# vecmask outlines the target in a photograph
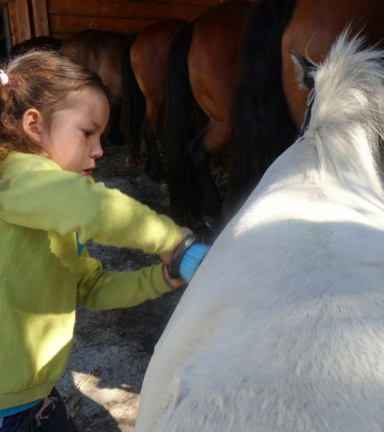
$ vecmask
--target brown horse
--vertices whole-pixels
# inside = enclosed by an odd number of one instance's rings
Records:
[[[352,33],[362,30],[369,44],[380,43],[384,38],[384,27],[383,23],[384,9],[384,2],[380,0],[339,0],[335,3],[330,0],[324,0],[320,2],[315,0],[296,0],[296,6],[291,21],[286,27],[282,41],[282,78],[284,90],[290,111],[295,124],[299,128],[302,122],[306,106],[306,101],[308,90],[299,88],[297,84],[295,67],[290,54],[291,50],[294,50],[303,56],[307,56],[315,62],[320,62],[336,38],[347,25],[351,24]]]
[[[300,127],[303,121],[308,91],[297,84],[297,74],[291,51],[294,50],[302,56],[307,56],[317,63],[325,55],[338,34],[351,22],[353,32],[362,30],[370,43],[377,43],[384,39],[384,29],[382,18],[384,11],[384,3],[380,0],[342,0],[335,2],[328,0],[262,0],[252,9],[242,43],[239,79],[236,91],[234,137],[231,149],[230,193],[234,200],[238,198],[237,207],[242,203],[253,189],[267,168],[293,141],[295,133]]]
[[[66,56],[76,63],[82,65],[95,72],[102,78],[104,83],[111,88],[114,99],[119,99],[122,93],[121,74],[121,66],[122,56],[126,45],[129,41],[131,35],[115,33],[92,29],[88,29],[75,33],[63,41],[60,51]]]
[[[120,140],[124,138],[120,133],[120,111],[122,92],[122,59],[125,48],[133,36],[132,34],[121,34],[92,29],[88,29],[75,33],[64,40],[59,51],[76,63],[88,68],[98,74],[106,85],[110,88],[112,96],[110,136],[110,140]]]
[[[231,145],[230,166],[230,197],[232,211],[236,211],[249,195],[268,167],[291,143],[295,132],[295,127],[290,116],[283,89],[281,77],[281,41],[285,28],[291,17],[295,4],[295,0],[261,0],[252,7],[247,25],[241,44],[241,54],[237,87],[235,92],[234,109],[234,131]]]
[[[202,216],[209,225],[214,221],[221,222],[222,212],[222,199],[210,170],[210,157],[220,149],[228,145],[230,141],[232,127],[231,112],[231,102],[236,80],[240,42],[248,13],[253,3],[245,1],[231,1],[212,8],[182,27],[174,38],[168,61],[166,109],[164,132],[165,140],[168,145],[168,175],[172,214],[179,222],[185,223]]]
[[[177,31],[187,21],[176,19],[171,19],[158,22],[141,30],[131,44],[127,46],[123,55],[123,97],[122,106],[124,114],[124,129],[131,147],[135,153],[137,159],[139,159],[141,133],[143,133],[147,150],[147,157],[146,172],[149,177],[156,180],[163,180],[165,176],[157,145],[157,141],[162,128],[165,102],[166,70],[167,60],[172,39]]]
[[[27,40],[13,46],[10,53],[10,57],[20,55],[27,52],[32,49],[52,50],[56,51],[60,49],[63,40],[47,36],[39,36],[37,37],[31,38]]]

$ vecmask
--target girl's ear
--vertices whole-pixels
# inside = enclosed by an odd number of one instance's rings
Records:
[[[22,127],[25,133],[40,142],[41,141],[41,137],[43,126],[43,119],[41,114],[37,109],[30,108],[23,113],[22,120]]]

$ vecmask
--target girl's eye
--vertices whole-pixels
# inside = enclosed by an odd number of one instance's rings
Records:
[[[84,130],[83,132],[86,138],[89,138],[92,134],[92,132],[88,130]]]

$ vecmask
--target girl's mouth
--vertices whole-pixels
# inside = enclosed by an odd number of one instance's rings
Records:
[[[93,168],[89,168],[91,169],[87,169],[83,171],[85,175],[86,176],[91,176],[92,178],[92,172]]]

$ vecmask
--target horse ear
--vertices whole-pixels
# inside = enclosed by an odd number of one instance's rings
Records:
[[[297,80],[300,88],[305,89],[312,89],[314,86],[314,73],[318,67],[317,65],[306,58],[302,57],[299,53],[294,50],[290,51],[291,56],[297,76]]]

